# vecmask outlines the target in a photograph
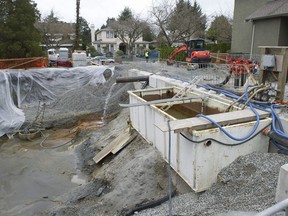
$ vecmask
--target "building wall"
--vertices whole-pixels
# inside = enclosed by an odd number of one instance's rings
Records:
[[[234,9],[234,14],[232,32],[232,37],[231,52],[238,53],[250,53],[251,48],[252,34],[252,22],[246,22],[245,19],[260,7],[266,4],[269,0],[235,0]]]
[[[280,33],[279,31],[281,24],[281,18],[276,18],[272,19],[267,19],[259,20],[255,21],[255,37],[253,51],[254,54],[259,54],[260,52],[259,46],[278,46],[279,34]]]
[[[278,41],[279,46],[288,46],[288,17],[282,17],[281,20],[281,25],[280,32],[279,43]]]

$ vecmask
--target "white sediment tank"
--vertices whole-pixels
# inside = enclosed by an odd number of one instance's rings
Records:
[[[217,176],[220,170],[232,163],[237,157],[254,152],[268,152],[269,138],[260,133],[252,139],[242,144],[236,144],[240,142],[232,140],[217,128],[209,126],[202,125],[202,129],[195,129],[188,128],[178,131],[174,128],[167,130],[169,120],[171,122],[179,120],[178,116],[180,115],[177,110],[164,110],[160,108],[164,105],[151,105],[130,107],[130,117],[133,127],[149,142],[160,151],[164,159],[168,162],[169,154],[169,143],[171,146],[171,166],[187,183],[194,191],[199,192],[206,190],[217,181]],[[237,137],[242,137],[248,134],[253,128],[255,124],[254,120],[243,122],[237,122],[241,113],[253,116],[253,112],[249,109],[245,110],[237,110],[236,106],[231,113],[223,113],[228,105],[214,98],[204,99],[204,103],[201,107],[202,100],[202,95],[192,91],[188,96],[200,97],[187,104],[183,104],[183,102],[172,102],[177,106],[183,106],[183,110],[189,111],[197,109],[200,113],[203,106],[212,113],[203,113],[208,116],[214,116],[213,111],[219,111],[219,115],[224,117],[226,115],[232,118],[235,111],[235,122],[222,127],[227,131]],[[163,88],[129,91],[130,104],[156,100],[167,98],[167,94],[178,92],[176,87],[166,87]],[[270,118],[265,117],[261,119],[258,127],[255,133],[259,132],[271,122]],[[192,122],[200,121],[198,117],[187,116],[187,118],[182,116],[181,120]],[[208,138],[212,138],[231,145],[220,144]]]
[[[58,60],[61,61],[65,61],[63,62],[68,61],[68,58],[69,52],[68,48],[60,48],[59,51],[59,55]]]
[[[76,52],[72,53],[72,59],[73,67],[83,66],[87,66],[87,57],[85,52]]]

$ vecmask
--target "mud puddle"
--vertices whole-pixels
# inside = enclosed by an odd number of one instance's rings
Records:
[[[58,196],[67,192],[70,190],[88,182],[86,177],[81,171],[76,169],[77,165],[77,158],[74,149],[78,142],[71,142],[77,133],[77,128],[71,129],[63,129],[55,131],[43,131],[42,137],[31,141],[20,140],[17,136],[13,139],[0,139],[0,215],[4,216],[16,215],[33,215],[38,212],[42,212],[56,204],[62,204]]]

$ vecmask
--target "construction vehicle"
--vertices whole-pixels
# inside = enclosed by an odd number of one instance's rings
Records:
[[[181,52],[186,52],[186,62],[191,63],[210,63],[211,61],[210,51],[205,50],[205,41],[202,39],[193,39],[195,40],[190,40],[185,42],[180,48],[177,47],[169,57],[167,61],[167,65],[171,65],[174,63],[174,59],[177,54]]]

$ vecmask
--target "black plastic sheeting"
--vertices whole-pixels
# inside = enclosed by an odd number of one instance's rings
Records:
[[[86,67],[78,67],[66,69],[67,68],[47,68],[24,70],[4,70],[0,71],[0,137],[6,134],[11,135],[17,132],[21,127],[25,121],[25,117],[24,113],[21,109],[21,106],[29,107],[41,102],[45,103],[53,101],[63,94],[71,90],[79,88],[86,85],[95,85],[105,83],[107,78],[107,66],[88,66]],[[114,71],[114,67],[109,69],[109,73],[113,76]]]

